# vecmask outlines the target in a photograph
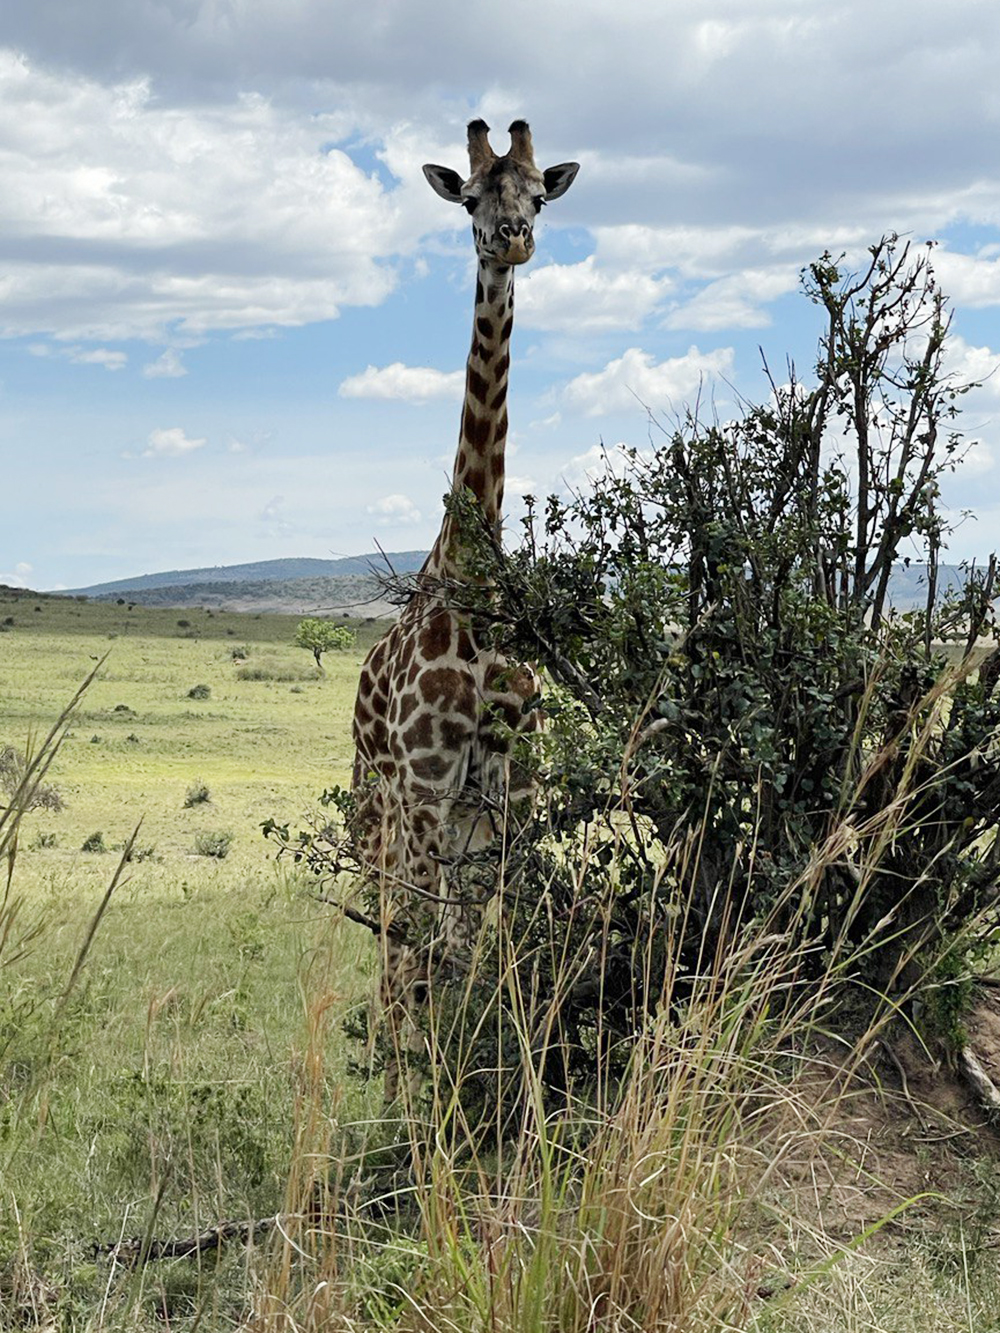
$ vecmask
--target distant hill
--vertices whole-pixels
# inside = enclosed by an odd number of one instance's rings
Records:
[[[393,615],[397,609],[385,597],[378,575],[387,573],[389,565],[399,575],[419,570],[427,554],[421,550],[328,560],[286,559],[143,575],[68,591],[65,595],[83,594],[99,600],[122,600],[153,607],[202,607],[241,611],[270,611],[294,614],[356,615],[364,617]],[[926,565],[916,563],[895,566],[889,587],[890,604],[901,613],[922,607],[926,600]],[[941,565],[938,570],[937,599],[942,600],[948,590],[961,588],[967,572],[959,565]]]
[[[889,582],[888,593],[891,605],[900,613],[925,607],[927,596],[927,565],[914,562],[907,566],[900,564],[895,565]],[[964,587],[969,572],[963,565],[938,565],[936,593],[936,601],[940,604],[949,591],[954,592]]]
[[[240,583],[255,583],[352,576],[371,577],[373,573],[387,573],[389,566],[399,574],[419,570],[427,555],[427,551],[406,551],[346,557],[330,560],[307,558],[288,558],[242,564],[160,572],[66,590],[68,595],[83,594],[100,598],[169,588]]]

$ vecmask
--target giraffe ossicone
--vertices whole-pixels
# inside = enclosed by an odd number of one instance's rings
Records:
[[[459,522],[447,506],[441,528],[401,616],[371,651],[362,668],[354,716],[354,842],[367,882],[378,891],[381,952],[381,995],[395,1051],[386,1068],[386,1100],[398,1093],[400,1058],[423,1047],[416,1011],[425,1002],[435,960],[470,950],[478,934],[489,889],[463,890],[457,870],[502,833],[509,804],[529,793],[512,770],[509,735],[537,729],[540,714],[525,707],[538,694],[539,682],[532,668],[510,663],[478,636],[471,616],[457,606],[446,590],[469,580]],[[499,535],[502,518],[514,270],[534,254],[534,222],[542,206],[567,192],[579,169],[572,161],[542,170],[536,166],[529,125],[520,119],[510,125],[510,149],[500,156],[491,148],[486,122],[474,119],[468,126],[469,175],[432,164],[422,170],[437,195],[470,213],[478,264],[472,339],[467,365],[460,434],[451,487],[479,507],[482,521]]]

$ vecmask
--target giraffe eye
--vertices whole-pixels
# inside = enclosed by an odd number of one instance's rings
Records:
[[[545,204],[545,200],[543,196],[535,196],[532,201],[537,214]]]
[[[474,214],[478,203],[478,199],[470,197],[466,197],[462,201],[464,207],[470,215]]]

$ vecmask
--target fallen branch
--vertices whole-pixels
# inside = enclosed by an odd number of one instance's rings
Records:
[[[959,1064],[963,1074],[984,1106],[995,1115],[1000,1113],[1000,1091],[977,1058],[967,1046],[960,1053]]]
[[[218,1249],[225,1242],[233,1240],[246,1244],[292,1220],[294,1215],[278,1214],[267,1218],[255,1220],[222,1222],[197,1235],[176,1239],[162,1239],[138,1237],[111,1242],[95,1243],[93,1253],[95,1258],[105,1255],[130,1266],[161,1259],[185,1258]]]

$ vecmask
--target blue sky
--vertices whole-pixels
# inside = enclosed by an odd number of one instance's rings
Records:
[[[760,350],[780,369],[790,353],[805,372],[816,337],[815,310],[795,293],[799,268],[827,248],[857,256],[886,230],[938,241],[934,264],[955,308],[954,373],[985,378],[1000,361],[1000,8],[983,0],[618,0],[508,0],[501,14],[460,0],[87,0],[36,0],[4,9],[0,41],[0,582],[63,588],[162,569],[427,546],[434,536],[453,452],[472,303],[472,250],[464,213],[435,197],[420,174],[423,161],[464,168],[464,123],[483,114],[500,146],[515,115],[530,119],[540,166],[577,159],[582,169],[572,191],[545,211],[535,260],[519,275],[511,393],[510,500],[580,482],[601,444],[644,443],[648,430],[642,403],[666,416],[703,390],[724,414],[734,392],[761,396]],[[1000,547],[1000,374],[965,399],[965,426],[975,446],[945,495],[953,511],[976,510],[952,540],[952,556],[966,558]]]

